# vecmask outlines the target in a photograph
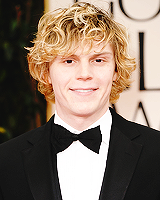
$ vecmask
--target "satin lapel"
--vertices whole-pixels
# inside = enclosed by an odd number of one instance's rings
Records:
[[[109,149],[108,154],[107,164],[103,182],[101,190],[101,192],[99,200],[123,200],[132,177],[137,163],[142,149],[142,145],[136,143],[129,138],[121,132],[118,128],[113,125],[112,127],[111,134]],[[131,129],[130,132],[133,137],[133,133]],[[138,133],[135,133],[136,137],[138,137]],[[123,125],[121,126],[125,125],[127,124],[121,124]]]
[[[51,129],[51,122],[49,122],[46,127],[44,131],[44,135],[39,141],[35,143],[35,141],[33,142],[30,141],[32,144],[31,148],[27,149],[26,150],[21,153],[23,153],[24,161],[24,165],[31,191],[35,200],[45,200],[43,199],[50,200],[61,200],[61,197],[59,187],[57,172],[55,168],[56,168],[56,155],[51,155],[50,135]],[[52,164],[52,158],[53,160],[53,167]]]

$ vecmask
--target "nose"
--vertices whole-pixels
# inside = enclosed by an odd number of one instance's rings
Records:
[[[92,69],[93,70],[90,64],[91,63],[85,62],[80,62],[77,68],[77,72],[76,77],[78,80],[84,80],[82,81],[91,80],[93,77],[93,73]]]

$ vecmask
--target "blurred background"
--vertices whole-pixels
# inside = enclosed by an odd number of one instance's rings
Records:
[[[38,21],[45,11],[46,12],[60,7],[64,7],[73,4],[76,0],[0,0],[0,81],[0,143],[17,136],[25,132],[42,125],[51,117],[54,112],[54,105],[46,102],[43,96],[37,90],[37,83],[30,76],[28,72],[28,67],[26,58],[27,52],[24,47],[32,46],[31,42],[36,34]],[[155,129],[160,130],[160,64],[159,60],[160,54],[160,1],[156,0],[84,0],[84,1],[96,4],[112,13],[115,20],[126,26],[128,30],[130,38],[130,47],[131,55],[136,57],[137,64],[137,68],[132,77],[134,81],[130,88],[122,93],[120,99],[114,106],[117,112],[129,120],[146,125]]]
[[[27,60],[26,59],[27,52],[24,48],[32,45],[31,40],[33,40],[35,34],[37,30],[37,25],[39,18],[43,15],[44,9],[44,0],[0,0],[0,142],[4,142],[4,141],[17,136],[29,130],[37,127],[46,122],[46,103],[43,96],[36,90],[36,83],[30,76],[28,72]]]

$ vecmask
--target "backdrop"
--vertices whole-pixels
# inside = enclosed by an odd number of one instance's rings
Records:
[[[90,0],[91,1],[86,1],[94,4],[104,8],[108,10],[113,13],[115,20],[121,23],[127,27],[130,37],[130,49],[132,56],[136,57],[137,63],[137,68],[132,77],[134,81],[131,88],[127,90],[122,93],[119,100],[115,105],[116,111],[126,118],[133,121],[146,125],[156,129],[160,130],[160,61],[159,63],[160,55],[160,0],[111,0],[113,1]],[[45,0],[45,10],[47,11],[55,9],[60,7],[64,7],[74,3],[74,0]],[[54,105],[48,104],[47,115],[48,118],[53,114],[54,110]]]

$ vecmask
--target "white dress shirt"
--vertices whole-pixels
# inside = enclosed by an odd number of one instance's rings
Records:
[[[92,151],[86,147],[79,141],[74,141],[68,148],[61,152],[57,154],[57,165],[59,181],[61,190],[62,198],[64,200],[98,200],[100,194],[104,173],[106,165],[107,156],[109,144],[111,126],[112,122],[112,117],[109,108],[106,113],[97,121],[89,127],[87,129],[93,128],[100,125],[100,128],[102,136],[102,142],[100,148],[99,154]],[[71,132],[77,134],[81,132],[76,130],[64,122],[57,114],[55,111],[54,123],[63,126]]]

